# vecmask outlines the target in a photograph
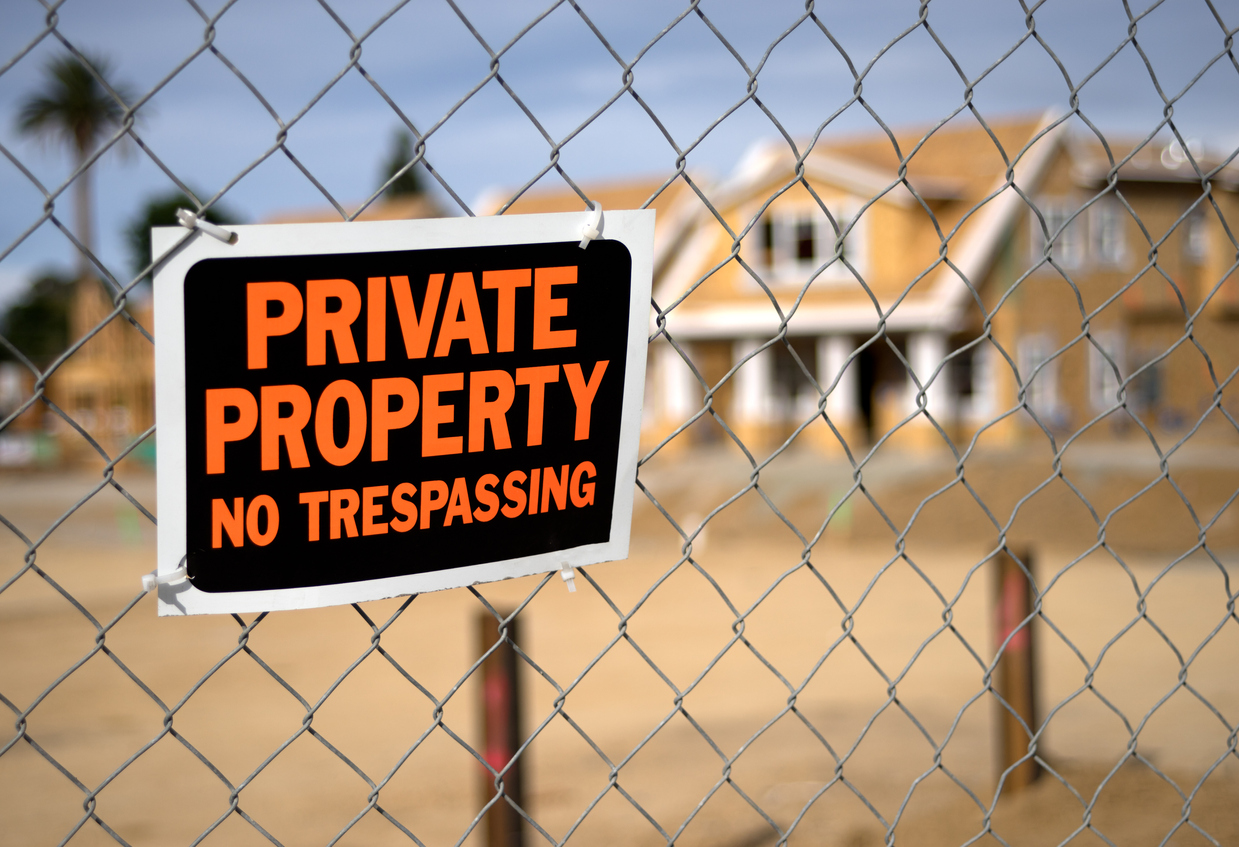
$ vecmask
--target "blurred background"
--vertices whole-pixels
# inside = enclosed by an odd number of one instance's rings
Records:
[[[1231,52],[1239,8],[1210,0],[803,3],[404,2],[11,0],[0,11],[0,700],[13,721],[0,735],[0,838],[15,844],[966,844],[1223,844],[1239,842],[1239,620],[1235,617],[1239,476],[1239,241],[1239,65]],[[150,227],[175,225],[178,207],[225,226],[580,211],[590,205],[657,210],[649,359],[631,559],[585,568],[572,595],[554,575],[346,607],[254,616],[159,619],[138,578],[155,568],[156,485]]]

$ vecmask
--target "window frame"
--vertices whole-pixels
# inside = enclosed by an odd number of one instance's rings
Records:
[[[1050,425],[1056,421],[1061,407],[1059,397],[1058,374],[1060,358],[1052,358],[1058,350],[1051,335],[1045,332],[1025,334],[1019,341],[1019,380],[1025,390],[1024,404],[1045,424]],[[1017,385],[1017,398],[1020,385]]]
[[[1089,333],[1093,341],[1087,342],[1089,354],[1088,371],[1088,395],[1090,407],[1096,414],[1112,410],[1119,405],[1118,390],[1126,379],[1125,338],[1119,330],[1100,330]],[[1098,347],[1102,347],[1118,368],[1117,379],[1112,367]]]
[[[1081,269],[1087,264],[1090,244],[1087,223],[1088,214],[1079,214],[1080,210],[1069,196],[1042,197],[1035,204],[1040,216],[1029,210],[1030,234],[1030,252],[1032,261],[1037,264],[1043,261],[1046,237],[1042,230],[1042,218],[1045,223],[1045,228],[1054,242],[1052,257],[1054,265],[1070,270]],[[1054,267],[1048,263],[1039,265],[1040,270]],[[1053,234],[1061,229],[1056,239]]]
[[[1113,195],[1107,195],[1100,198],[1089,208],[1087,242],[1090,255],[1096,264],[1105,267],[1118,267],[1125,263],[1127,251],[1124,207]],[[1107,250],[1107,233],[1112,235],[1112,246]]]
[[[1187,214],[1182,224],[1184,228],[1182,246],[1184,263],[1191,266],[1198,267],[1207,263],[1210,243],[1208,228],[1208,217],[1204,204],[1198,206]]]
[[[801,287],[832,256],[836,234],[829,218],[818,207],[799,206],[785,209],[768,209],[747,237],[756,237],[758,262],[753,265],[768,285]],[[865,221],[862,216],[845,236],[843,256],[862,278],[865,273],[865,249],[867,245]],[[843,262],[835,261],[813,278],[814,283],[844,284],[856,278]],[[828,208],[842,231],[853,222],[855,205],[846,203]],[[811,240],[812,256],[803,257],[803,245]]]

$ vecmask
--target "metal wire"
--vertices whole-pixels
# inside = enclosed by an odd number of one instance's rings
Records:
[[[1114,844],[1097,815],[1106,791],[1135,761],[1176,797],[1180,812],[1158,836],[1162,844],[1187,829],[1218,845],[1192,803],[1239,758],[1239,701],[1218,699],[1218,681],[1201,656],[1237,635],[1231,550],[1217,543],[1239,488],[1206,509],[1175,469],[1217,417],[1225,422],[1222,444],[1232,450],[1239,425],[1227,403],[1238,370],[1197,331],[1207,308],[1239,264],[1239,246],[1219,195],[1239,149],[1205,162],[1175,123],[1175,110],[1208,72],[1239,73],[1231,27],[1211,0],[1200,2],[1218,24],[1213,41],[1199,45],[1199,68],[1179,91],[1168,91],[1138,36],[1157,3],[1140,13],[1124,2],[1127,30],[1094,68],[1074,75],[1036,25],[1042,5],[1017,0],[1026,30],[978,75],[969,77],[935,26],[935,4],[922,0],[902,31],[866,62],[847,50],[814,0],[750,63],[700,0],[667,15],[654,37],[630,55],[614,45],[581,3],[555,0],[500,45],[489,42],[460,4],[444,2],[486,53],[473,86],[441,115],[408,115],[362,62],[363,46],[408,4],[399,1],[358,34],[327,0],[317,2],[348,39],[331,78],[292,115],[282,114],[216,42],[217,27],[239,4],[230,0],[214,13],[185,0],[203,22],[203,39],[154,86],[123,107],[121,124],[61,184],[45,186],[13,150],[0,151],[44,199],[27,227],[0,248],[2,263],[43,228],[55,227],[89,260],[111,309],[46,366],[0,335],[0,345],[29,375],[31,388],[0,420],[0,436],[29,414],[47,414],[103,461],[103,471],[46,527],[0,513],[0,521],[24,549],[19,563],[5,562],[0,603],[35,584],[49,588],[94,634],[84,642],[61,623],[54,634],[79,647],[67,663],[48,657],[34,695],[12,693],[29,682],[0,675],[0,701],[14,718],[0,751],[23,774],[48,764],[73,788],[79,806],[53,836],[64,845],[92,827],[121,845],[144,841],[107,812],[108,799],[127,792],[161,793],[142,765],[171,741],[189,754],[182,767],[208,774],[222,791],[189,844],[221,841],[238,821],[260,839],[286,843],[252,798],[279,761],[310,739],[364,785],[350,820],[313,838],[328,844],[348,842],[378,817],[401,839],[426,845],[427,809],[412,815],[399,801],[399,780],[445,740],[464,753],[461,770],[486,771],[501,790],[506,771],[489,762],[463,703],[483,660],[466,660],[448,683],[425,681],[415,655],[398,659],[390,634],[424,608],[416,599],[352,607],[369,638],[340,626],[331,638],[360,650],[314,695],[264,655],[260,636],[280,625],[280,615],[234,616],[236,641],[169,699],[139,671],[161,644],[114,646],[118,629],[152,610],[138,591],[103,617],[58,578],[44,551],[73,520],[115,490],[153,526],[153,511],[121,480],[118,466],[156,432],[153,426],[116,447],[49,397],[49,382],[109,327],[128,327],[154,343],[130,307],[135,288],[158,264],[158,259],[130,278],[93,255],[61,217],[62,197],[103,154],[128,140],[189,197],[194,175],[174,169],[144,140],[140,118],[149,101],[196,62],[214,62],[237,79],[274,122],[271,144],[196,207],[209,210],[260,164],[283,155],[345,220],[355,219],[409,169],[424,168],[464,215],[475,214],[429,158],[435,136],[488,84],[495,82],[547,145],[546,163],[532,173],[514,174],[500,214],[517,204],[545,177],[559,180],[589,206],[589,182],[574,180],[561,160],[563,147],[625,99],[637,105],[668,145],[659,184],[646,206],[677,190],[696,200],[698,223],[730,245],[667,302],[653,302],[650,345],[666,345],[690,372],[701,401],[644,454],[637,482],[647,512],[675,537],[679,552],[660,552],[658,573],[635,594],[614,586],[612,565],[580,572],[615,629],[591,656],[566,676],[527,643],[511,643],[531,678],[549,687],[549,707],[535,714],[517,756],[531,763],[541,738],[559,730],[580,742],[605,773],[561,824],[551,824],[537,802],[519,809],[535,843],[570,843],[615,802],[637,814],[633,831],[652,843],[691,842],[725,796],[751,811],[759,829],[749,843],[809,842],[819,830],[812,816],[840,794],[856,801],[882,840],[892,845],[924,785],[944,777],[977,816],[966,840],[1013,837],[999,822],[1004,783],[1027,761],[1035,761],[1074,802],[1075,820],[1063,843],[1086,831]],[[358,207],[348,212],[289,145],[289,133],[332,89],[354,74],[367,82],[414,137],[413,159]],[[911,383],[912,404],[870,441],[848,432],[830,412],[845,370],[824,374],[793,347],[798,312],[816,279],[841,273],[873,306],[871,321],[842,365],[860,367],[867,356],[892,356]],[[616,65],[620,83],[578,124],[556,137],[503,70],[506,54],[553,12],[576,14]],[[99,767],[76,764],[77,750],[45,740],[39,724],[49,698],[69,689],[93,662],[110,662],[163,716],[144,743]],[[731,103],[696,136],[678,139],[641,92],[643,60],[661,42],[691,23],[703,25],[744,74]],[[182,727],[185,715],[219,677],[246,663],[292,698],[302,717],[239,764]],[[865,96],[866,80],[906,38],[927,34],[960,78],[960,102],[908,147]],[[739,222],[720,209],[719,191],[689,171],[697,149],[747,105],[790,155],[788,175]],[[960,116],[973,119],[1006,165],[1006,178],[955,222],[942,221],[907,169],[919,151]],[[933,224],[940,249],[893,300],[873,290],[843,244],[868,209],[905,191]],[[848,67],[852,92],[802,138],[759,95],[759,77],[780,42],[811,32]],[[429,719],[390,733],[400,752],[382,768],[314,722],[364,664],[391,670],[395,686],[414,692]],[[764,294],[778,327],[716,374],[674,322],[724,270],[736,268]],[[806,169],[845,111],[867,111],[899,162],[890,180],[846,220],[822,196]],[[1060,73],[1067,106],[1018,149],[1006,148],[973,93],[1019,50],[1039,50]],[[950,252],[962,228],[1014,191],[1045,246],[997,299],[988,298]],[[827,221],[834,247],[800,282],[795,297],[778,296],[768,270],[747,250],[772,204],[800,189],[806,191]],[[1107,159],[1100,187],[1065,219],[1051,218],[1015,175],[1036,145],[1071,122]],[[1111,200],[1140,228],[1146,261],[1124,275],[1101,303],[1088,305],[1064,252],[1069,228]],[[925,372],[901,345],[893,327],[917,284],[936,274],[953,274],[979,312],[978,330]],[[817,399],[773,444],[750,443],[721,399],[745,373],[774,353],[785,353]],[[1081,90],[1125,51],[1137,54],[1162,104],[1162,115],[1126,153],[1113,145],[1081,105]],[[1177,297],[1174,339],[1138,368],[1129,368],[1096,332],[1149,273],[1158,275]],[[682,578],[704,586],[699,606],[725,609],[727,629],[712,633],[712,656],[689,674],[666,669],[668,638],[635,625]],[[1045,714],[1029,726],[994,679],[1004,651],[1033,628],[1075,662],[1072,690],[1047,696]],[[960,440],[930,400],[956,363],[987,350],[1016,382],[1016,401]],[[573,710],[590,684],[615,685],[607,666],[622,653],[652,674],[660,705],[635,742],[620,745]],[[769,536],[789,531],[799,554],[762,564],[761,588],[748,597],[728,586],[703,550],[707,532],[725,532],[733,514],[756,501]],[[1168,226],[1146,223],[1125,191],[1118,172],[1170,134],[1201,192]],[[1016,297],[1039,298],[1037,278],[1061,281],[1078,305],[1078,331],[1036,362],[1023,362],[995,326]],[[1099,498],[1071,467],[1074,448],[1105,432],[1117,416],[1140,432],[1158,467],[1138,488]],[[1189,352],[1198,356],[1212,388],[1193,419],[1171,436],[1137,413],[1136,385],[1162,363]],[[704,743],[710,754],[695,766],[704,786],[690,810],[671,818],[635,786],[643,756],[681,730]],[[768,784],[744,774],[757,749],[789,722],[803,730],[826,770],[789,813],[773,809]],[[1126,745],[1088,787],[1046,751],[1048,737],[1083,703],[1098,704],[1121,723]],[[955,620],[988,568],[1011,553],[1031,588],[1030,611],[993,646]],[[1156,488],[1183,507],[1196,538],[1149,573],[1115,537],[1115,525]],[[1182,695],[1203,707],[1225,737],[1186,783],[1139,742]],[[782,699],[738,737],[711,726],[695,709],[736,656],[751,660]],[[1125,610],[1099,646],[1077,646],[1074,623],[1053,603],[1098,556],[1129,580],[1131,593],[1106,601]],[[1028,737],[1027,755],[981,786],[952,752],[978,703],[1013,715]],[[1073,357],[1093,355],[1113,381],[1113,396],[1082,425],[1067,428],[1033,401],[1036,386]],[[1194,307],[1163,255],[1202,208],[1218,221],[1233,259]],[[1178,679],[1135,711],[1106,689],[1111,657],[1147,629],[1173,654]],[[835,732],[807,699],[842,655],[854,656],[879,679],[882,694],[851,737]],[[978,508],[985,528],[967,539],[978,550],[956,582],[944,582],[912,540],[952,495]],[[1034,569],[1016,538],[1022,517],[1051,493],[1091,516],[1093,540]],[[864,616],[886,584],[905,577],[924,590],[919,602],[940,620],[893,665]],[[1151,610],[1176,574],[1205,560],[1220,577],[1210,596],[1222,611],[1199,640],[1178,641]],[[854,776],[869,744],[887,732],[892,714],[907,720],[930,758],[884,802]],[[819,516],[808,524],[780,490],[810,428],[825,425],[842,453],[843,478],[818,491]],[[905,692],[943,644],[964,651],[972,671],[972,691],[945,725],[925,718]],[[722,440],[709,455],[740,463],[743,480],[711,492],[707,508],[692,514],[672,503],[692,472],[676,470],[677,451],[705,426],[717,426]],[[1016,419],[1033,423],[1039,448],[1015,500],[997,503],[976,480],[987,472],[986,440]],[[910,509],[891,505],[890,449],[903,433],[926,426],[947,470]],[[830,613],[798,621],[811,662],[794,670],[752,630],[761,613],[792,589],[821,595]],[[853,509],[870,509],[883,553],[852,597],[829,560]],[[559,588],[550,575],[531,582],[522,601],[506,607],[481,588],[469,589],[473,605],[496,618],[500,638],[486,653],[508,642],[507,623]],[[45,27],[0,66],[0,80],[49,42],[85,60],[61,25],[73,10],[47,2]],[[490,805],[513,801],[501,793],[475,804],[444,844],[473,840]],[[134,587],[145,564],[107,577],[115,586]],[[15,599],[0,621],[21,635]],[[809,631],[837,627],[821,649]],[[619,687],[609,697],[623,710],[625,691]],[[7,476],[5,486],[34,484]]]

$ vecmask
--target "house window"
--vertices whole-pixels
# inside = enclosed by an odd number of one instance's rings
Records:
[[[965,403],[969,402],[974,395],[975,369],[975,350],[971,349],[957,354],[950,360],[950,383],[957,396]]]
[[[1085,257],[1084,216],[1070,217],[1077,211],[1064,199],[1046,199],[1038,204],[1045,227],[1035,214],[1030,215],[1032,231],[1030,240],[1034,261],[1040,261],[1045,255],[1046,231],[1052,243],[1050,255],[1056,265],[1066,268],[1080,267]]]
[[[1134,372],[1128,384],[1127,395],[1130,407],[1137,413],[1146,414],[1156,413],[1163,398],[1163,362],[1156,359],[1164,352],[1155,348],[1141,351],[1134,358],[1144,364],[1134,368]]]
[[[801,210],[793,212],[768,212],[759,223],[756,234],[760,251],[760,271],[768,283],[800,286],[821,268],[816,280],[841,281],[853,279],[852,271],[840,261],[833,261],[837,237],[835,226],[821,210]],[[846,236],[841,253],[854,267],[861,254],[859,244],[861,226],[857,225]],[[841,232],[852,222],[844,213],[831,211]]]
[[[1089,387],[1090,403],[1095,411],[1102,412],[1112,408],[1119,403],[1120,374],[1125,370],[1123,351],[1123,341],[1120,334],[1112,332],[1096,332],[1091,335],[1092,341],[1089,345]]]
[[[760,222],[761,241],[762,245],[761,264],[765,269],[773,266],[776,254],[775,247],[775,229],[773,217],[766,215]]]
[[[951,360],[951,386],[955,396],[958,417],[966,421],[988,421],[994,412],[994,348],[987,343],[956,354]],[[959,341],[960,346],[967,344],[970,338]]]
[[[1032,335],[1021,340],[1019,350],[1019,375],[1024,391],[1024,403],[1046,424],[1054,422],[1058,409],[1057,372],[1057,361],[1050,358],[1055,351],[1050,337],[1046,335]]]
[[[795,244],[796,258],[798,262],[811,262],[817,258],[815,231],[815,222],[812,217],[802,216],[796,220],[795,229]]]
[[[1120,265],[1125,257],[1125,242],[1123,229],[1125,209],[1117,199],[1112,197],[1103,197],[1090,208],[1090,229],[1092,254],[1098,263],[1106,265]]]
[[[1184,252],[1187,262],[1194,265],[1199,265],[1205,262],[1208,252],[1208,241],[1206,212],[1204,206],[1198,206],[1189,213],[1183,224],[1184,228]]]

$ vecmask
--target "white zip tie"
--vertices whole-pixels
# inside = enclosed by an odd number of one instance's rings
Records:
[[[186,565],[182,564],[169,573],[161,575],[156,571],[143,575],[141,579],[143,590],[148,593],[154,590],[160,585],[179,581],[188,578]]]
[[[594,200],[590,220],[582,228],[582,238],[579,245],[580,249],[585,249],[590,241],[598,237],[601,231],[602,225],[602,210],[600,202]]]
[[[567,586],[569,593],[576,593],[575,580],[575,571],[567,562],[563,562],[561,567],[560,574]]]
[[[197,229],[225,243],[231,244],[236,243],[238,237],[236,232],[227,230],[204,219],[188,209],[178,209],[176,215],[179,223],[183,226],[190,229]]]

